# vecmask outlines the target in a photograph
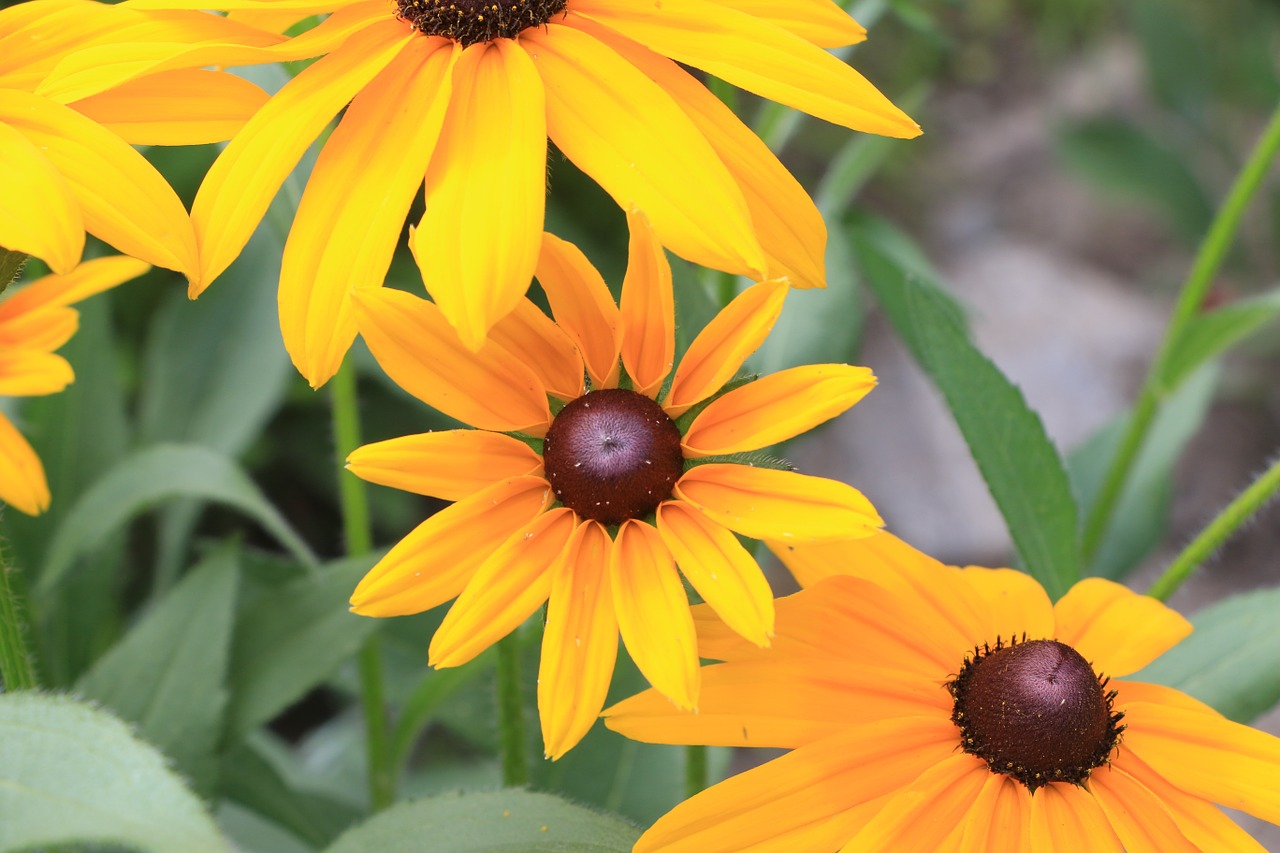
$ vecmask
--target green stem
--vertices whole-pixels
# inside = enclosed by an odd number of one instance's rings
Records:
[[[369,767],[369,791],[372,808],[378,812],[394,802],[396,782],[393,767],[384,694],[382,658],[379,635],[375,633],[365,643],[358,658],[362,705],[366,724],[366,738]],[[361,444],[356,375],[351,360],[347,359],[333,379],[331,387],[333,424],[336,456],[340,469],[349,454]],[[339,494],[347,553],[352,556],[367,554],[372,550],[372,535],[367,498],[363,482],[342,470],[339,475]]]
[[[1146,594],[1163,601],[1168,599],[1192,573],[1195,569],[1217,550],[1234,533],[1280,491],[1280,456],[1267,470],[1239,495],[1216,517],[1203,530],[1171,563],[1158,580],[1150,588]]]
[[[692,745],[685,748],[685,755],[686,759],[685,770],[686,783],[685,790],[685,799],[689,799],[704,790],[708,783],[708,767],[707,750],[706,746]]]
[[[1200,311],[1218,270],[1231,246],[1250,201],[1263,182],[1280,146],[1280,109],[1279,105],[1245,165],[1238,175],[1199,249],[1190,272],[1181,290],[1159,352],[1149,371],[1117,451],[1086,521],[1082,537],[1082,555],[1087,566],[1095,557],[1107,532],[1115,508],[1163,398],[1175,389],[1166,387],[1165,378],[1168,362],[1180,346],[1187,327]]]
[[[24,639],[24,628],[9,575],[16,570],[8,564],[2,542],[0,542],[0,678],[6,691],[33,689],[38,686],[32,663],[32,657]]]
[[[28,257],[26,253],[10,250],[0,247],[0,295],[16,279]]]
[[[497,689],[500,723],[500,741],[503,785],[509,787],[519,787],[528,783],[529,777],[525,751],[525,728],[520,667],[520,646],[517,632],[513,632],[497,642]]]

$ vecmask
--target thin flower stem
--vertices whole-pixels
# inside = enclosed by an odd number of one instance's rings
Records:
[[[497,695],[499,708],[501,761],[503,784],[507,787],[519,787],[527,784],[529,780],[528,768],[525,752],[525,731],[520,666],[520,647],[517,633],[513,632],[497,642]]]
[[[7,559],[3,542],[0,542],[0,679],[6,692],[36,688],[38,684],[35,676],[31,653],[24,640],[24,628],[11,581],[12,568]]]
[[[27,254],[0,247],[0,295],[14,281],[28,258]]]
[[[377,812],[391,805],[395,797],[395,779],[384,696],[382,656],[379,636],[375,632],[364,644],[358,658],[362,705],[364,711],[369,768],[369,791],[372,808]],[[356,375],[351,360],[347,358],[331,383],[333,424],[336,457],[340,469],[349,454],[361,444]],[[339,475],[340,502],[347,553],[352,556],[367,554],[372,550],[372,536],[367,499],[363,482],[342,470]]]
[[[692,745],[685,748],[685,774],[686,780],[685,799],[689,799],[707,788],[708,780],[707,747],[698,745]]]
[[[1276,457],[1268,469],[1237,497],[1174,559],[1165,571],[1150,588],[1147,594],[1162,601],[1167,600],[1195,570],[1246,522],[1280,491],[1280,457]]]
[[[1191,270],[1181,290],[1159,352],[1150,369],[1097,499],[1090,510],[1082,535],[1082,554],[1086,565],[1093,561],[1109,528],[1114,511],[1163,398],[1174,390],[1164,383],[1168,362],[1176,354],[1188,326],[1200,311],[1214,278],[1233,242],[1243,216],[1252,198],[1263,182],[1280,146],[1280,108],[1279,104],[1268,125],[1227,195],[1198,251]]]

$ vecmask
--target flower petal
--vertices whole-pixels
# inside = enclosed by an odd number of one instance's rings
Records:
[[[506,539],[482,564],[454,603],[432,639],[429,652],[430,664],[438,668],[458,666],[466,663],[518,627],[546,602],[551,592],[553,571],[578,523],[573,511],[560,507],[544,513]]]
[[[840,853],[860,853],[864,851],[908,850],[922,851],[952,849],[962,833],[975,801],[991,774],[984,762],[970,755],[959,753],[946,758],[924,772],[890,800],[851,842],[842,847]]]
[[[24,134],[0,120],[0,173],[5,189],[0,195],[0,246],[39,258],[57,272],[69,273],[79,261],[85,240],[84,225],[77,200],[67,182],[50,161]]]
[[[36,396],[52,394],[61,391],[75,379],[70,365],[62,356],[37,350],[17,349],[2,349],[0,353],[0,396]]]
[[[530,28],[520,35],[520,42],[534,59],[546,85],[547,131],[563,153],[605,189],[624,211],[636,207],[648,216],[661,243],[682,257],[702,265],[755,277],[762,276],[765,264],[742,193],[705,138],[670,96],[657,84],[603,43],[575,27],[552,23],[540,29]],[[571,10],[564,19],[571,24],[578,16]]]
[[[618,628],[611,595],[608,562],[611,542],[603,526],[591,520],[578,525],[563,557],[554,571],[544,634],[538,681],[538,702],[546,757],[556,760],[576,745],[592,726],[605,701],[616,660],[618,641]]]
[[[796,367],[764,377],[732,390],[711,402],[694,420],[683,440],[686,458],[722,455],[759,449],[794,437],[842,413],[859,401],[877,382],[869,368],[829,364]]]
[[[404,436],[358,447],[347,459],[347,468],[355,475],[369,482],[450,501],[462,500],[500,481],[516,477],[542,475],[542,458],[524,442],[506,435],[478,430],[460,429]]]
[[[582,357],[587,373],[596,389],[616,387],[619,371],[619,355],[621,347],[621,325],[620,312],[603,278],[578,247],[549,233],[544,233],[536,275],[547,297],[557,324],[573,339]]]
[[[769,646],[774,626],[773,596],[767,581],[755,560],[728,530],[679,501],[668,501],[659,506],[656,513],[657,529],[683,573],[693,587],[730,628],[758,646]]]
[[[846,539],[869,535],[884,524],[870,502],[852,487],[834,480],[784,471],[750,467],[745,465],[708,463],[691,468],[677,482],[673,490],[675,496],[697,508],[718,523],[742,535],[760,539],[812,541],[824,539]]]
[[[987,630],[983,632],[985,642],[994,642],[990,638],[1008,638],[1025,634],[1031,639],[1056,637],[1053,606],[1043,587],[1026,573],[1010,569],[989,569],[978,567],[969,567],[963,570],[963,578],[984,600],[990,612]]]
[[[1105,814],[1091,793],[1084,789],[1070,784],[1049,784],[1039,789],[1031,799],[1031,819],[1030,823],[1031,851],[1088,851],[1092,853],[1124,853],[1123,845],[1112,830]]]
[[[989,774],[967,815],[963,833],[957,853],[1025,853],[1031,849],[1029,829],[1031,802],[1026,788],[1008,775]]]
[[[50,494],[43,466],[35,452],[30,445],[3,413],[0,413],[0,503],[6,504],[28,515],[36,515],[45,511],[50,503]]]
[[[490,327],[513,309],[529,288],[538,260],[545,209],[547,131],[542,82],[535,64],[514,40],[500,39],[469,46],[461,53],[453,72],[454,93],[426,179],[426,211],[413,237],[413,248],[428,291],[468,348],[478,350],[486,340]]]
[[[823,48],[832,48],[850,45],[866,40],[866,30],[838,5],[830,0],[740,0],[710,0],[710,2],[743,12],[787,30]]]
[[[687,598],[672,556],[656,529],[642,522],[628,519],[618,530],[610,556],[609,567],[614,606],[622,639],[640,671],[650,683],[678,709],[691,710],[698,707],[700,675],[696,638]]]
[[[755,94],[852,129],[894,137],[909,138],[919,135],[919,127],[853,68],[803,38],[736,9],[698,0],[663,0],[660,8],[645,0],[575,0],[574,9],[680,63],[690,65]]]
[[[434,148],[450,98],[450,69],[457,53],[444,38],[412,39],[363,90],[358,93],[322,150],[300,202],[284,250],[279,287],[280,320],[284,342],[296,367],[315,387],[332,378],[357,333],[350,292],[381,288],[411,205]]]
[[[735,375],[744,362],[765,340],[781,312],[788,287],[784,281],[765,281],[757,284],[740,294],[715,316],[691,343],[676,371],[664,408],[673,419],[716,392]]]
[[[1100,578],[1088,578],[1074,585],[1054,606],[1058,640],[1073,647],[1099,671],[1113,677],[1121,677],[1139,670],[1189,635],[1193,629],[1187,620],[1154,598],[1137,594],[1122,585]]]
[[[422,612],[456,597],[495,547],[542,512],[551,503],[551,491],[541,477],[520,477],[504,481],[443,509],[430,517],[393,547],[363,578],[351,596],[352,611],[369,616],[394,616]]]
[[[503,432],[518,431],[544,435],[551,418],[544,389],[534,373],[516,357],[496,345],[488,345],[476,354],[465,347],[436,305],[402,291],[378,289],[353,294],[360,331],[383,370],[402,388],[440,411],[478,428]]]
[[[492,327],[489,334],[490,340],[519,358],[533,370],[549,394],[564,400],[570,400],[584,394],[584,366],[573,339],[539,308],[527,299],[522,299],[513,310]]]
[[[657,241],[647,218],[642,212],[633,209],[627,212],[630,234],[628,264],[621,293],[620,304],[622,327],[622,354],[623,363],[637,393],[656,398],[674,362],[675,350],[675,310],[671,270],[662,247]]]
[[[45,276],[10,294],[0,303],[0,323],[7,325],[22,317],[43,314],[52,308],[58,308],[74,304],[144,274],[150,269],[150,265],[136,259],[122,256],[108,256],[83,262],[68,274]]]
[[[1108,818],[1112,828],[1123,843],[1127,853],[1199,853],[1200,848],[1185,837],[1159,799],[1143,785],[1119,767],[1111,766],[1091,773],[1087,786]]]

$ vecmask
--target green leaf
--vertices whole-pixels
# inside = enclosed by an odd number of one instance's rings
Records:
[[[54,587],[72,567],[78,557],[90,553],[136,515],[173,498],[194,497],[227,504],[254,519],[298,559],[311,565],[315,560],[308,547],[238,465],[226,457],[207,448],[194,445],[159,445],[133,453],[120,461],[80,497],[54,535],[37,586],[44,593]]]
[[[640,832],[618,819],[575,806],[550,795],[518,790],[506,790],[497,792],[441,796],[396,805],[343,835],[326,853],[380,853],[393,850],[399,853],[579,853],[628,853]]]
[[[1205,362],[1219,355],[1244,338],[1275,320],[1280,313],[1280,290],[1256,297],[1229,304],[1195,318],[1186,328],[1166,364],[1161,380],[1167,390],[1176,389],[1192,371]]]
[[[896,330],[941,391],[1004,519],[1024,565],[1046,588],[1053,599],[1063,595],[1079,576],[1080,555],[1077,533],[1078,515],[1063,462],[1048,436],[1038,415],[1028,406],[1020,391],[972,344],[962,323],[956,317],[954,303],[941,294],[937,285],[921,280],[887,248],[892,246],[892,231],[880,223],[865,224],[855,231],[855,242],[866,280]]]
[[[76,690],[84,697],[101,703],[123,718],[137,725],[141,736],[175,760],[179,769],[207,791],[216,771],[214,754],[219,741],[228,694],[225,686],[233,626],[239,567],[237,548],[224,546],[207,558],[149,612],[77,683]]]
[[[164,756],[135,738],[122,722],[108,714],[67,698],[29,693],[0,694],[0,852],[17,851],[37,846],[99,841],[160,853],[231,853],[229,847],[198,800],[166,766]]]
[[[1280,609],[1280,587],[1234,595],[1192,616],[1195,633],[1131,678],[1135,680],[1156,682],[1177,688],[1209,704],[1229,718],[1247,724],[1280,702],[1280,622],[1275,618]]]

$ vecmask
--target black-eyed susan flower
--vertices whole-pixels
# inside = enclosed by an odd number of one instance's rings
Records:
[[[351,599],[354,612],[372,616],[410,615],[457,598],[432,641],[428,657],[436,667],[464,664],[548,603],[537,694],[546,754],[556,759],[580,740],[600,712],[613,671],[619,634],[648,681],[682,709],[698,706],[699,678],[693,624],[680,574],[751,646],[768,646],[773,629],[773,598],[759,567],[735,535],[797,542],[868,534],[881,523],[870,503],[848,485],[771,467],[754,467],[740,456],[798,434],[848,409],[875,384],[870,370],[846,365],[815,365],[787,370],[720,392],[773,326],[789,286],[768,280],[745,291],[704,328],[670,377],[675,347],[671,270],[645,219],[633,212],[629,263],[619,305],[579,249],[550,235],[545,236],[536,273],[555,314],[555,323],[526,299],[495,325],[489,341],[473,354],[433,303],[388,288],[356,295],[359,329],[382,368],[410,394],[477,429],[433,432],[366,445],[349,456],[349,469],[366,480],[455,502],[408,534],[362,579]]]
[[[1218,803],[1280,822],[1280,739],[1230,721],[1179,691],[1153,684],[1115,680],[1142,668],[1191,632],[1191,625],[1165,605],[1101,578],[1083,580],[1053,605],[1037,582],[1017,571],[945,567],[884,532],[855,542],[774,548],[811,587],[777,602],[777,636],[767,651],[742,642],[709,612],[696,613],[701,655],[724,662],[704,667],[700,714],[680,714],[651,690],[606,710],[608,727],[645,742],[779,747],[791,752],[700,793],[662,818],[636,844],[637,853],[940,851],[1075,853],[1079,851],[1259,851],[1263,849],[1213,804]]]
[[[78,327],[78,312],[69,306],[138,276],[150,269],[146,263],[126,257],[109,257],[85,262],[66,275],[48,275],[23,286],[11,286],[0,300],[0,398],[48,395],[62,390],[74,379],[71,366],[54,352],[72,336]],[[33,449],[7,417],[0,410],[0,502],[32,516],[46,510],[50,501],[50,494],[42,464]]]
[[[210,170],[191,211],[201,245],[202,286],[216,278],[240,252],[286,176],[335,115],[350,103],[310,176],[285,248],[280,286],[281,330],[295,365],[316,386],[332,376],[357,332],[349,294],[381,286],[413,198],[425,181],[426,211],[409,238],[428,292],[470,349],[479,349],[492,325],[515,307],[527,289],[541,249],[549,140],[626,208],[645,209],[663,245],[695,263],[757,278],[787,278],[794,286],[821,286],[826,231],[806,193],[743,123],[678,63],[693,66],[757,94],[851,128],[898,137],[916,136],[918,127],[855,71],[822,48],[860,41],[865,31],[830,0],[765,0],[751,3],[671,0],[287,0],[131,0],[130,7],[216,7],[266,22],[331,10],[327,21],[280,48],[295,57],[326,54],[280,91],[231,144]],[[256,60],[229,52],[223,65]]]

